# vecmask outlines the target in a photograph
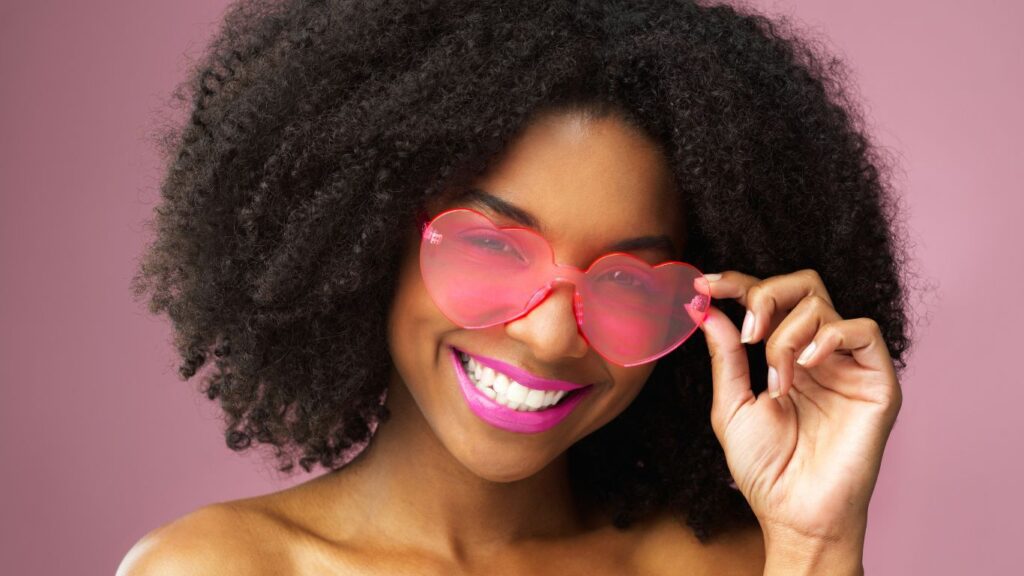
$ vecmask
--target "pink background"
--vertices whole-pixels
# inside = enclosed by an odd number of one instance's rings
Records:
[[[150,529],[206,504],[277,490],[306,478],[281,479],[253,453],[239,457],[224,446],[214,406],[176,376],[168,325],[134,303],[127,288],[144,240],[141,223],[153,210],[159,176],[155,152],[146,140],[169,93],[217,25],[225,1],[138,2],[11,2],[0,8],[0,366],[0,557],[8,574],[111,574],[131,545]],[[896,155],[902,167],[895,182],[904,197],[921,286],[917,347],[902,383],[906,401],[888,446],[871,508],[865,562],[869,575],[1008,573],[1019,561],[1024,393],[1011,359],[1020,358],[1014,330],[1024,319],[1017,299],[1024,276],[1021,235],[1024,114],[1024,42],[1019,30],[1024,2],[808,1],[752,2],[766,11],[794,16],[849,62],[877,141]]]

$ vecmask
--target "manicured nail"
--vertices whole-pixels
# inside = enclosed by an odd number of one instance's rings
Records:
[[[813,354],[816,348],[816,344],[813,340],[803,351],[797,359],[797,363],[804,365],[810,358]]]
[[[718,273],[712,273],[710,274],[705,274],[704,276],[707,280],[712,281],[716,281],[720,279],[722,274]]]
[[[770,398],[776,398],[780,396],[780,394],[777,370],[773,366],[769,366],[768,371],[768,387]]]
[[[747,343],[750,341],[754,327],[755,321],[755,317],[752,311],[748,309],[743,322],[741,334],[741,343]]]

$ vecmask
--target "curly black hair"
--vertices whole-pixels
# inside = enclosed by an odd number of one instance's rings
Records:
[[[155,134],[166,168],[152,226],[155,234],[131,283],[135,296],[172,320],[183,381],[200,374],[203,392],[224,410],[226,445],[239,452],[257,443],[273,447],[278,470],[342,468],[351,449],[368,442],[390,414],[381,401],[391,365],[385,330],[406,233],[427,200],[479,178],[531,119],[546,111],[580,110],[595,116],[614,114],[645,132],[665,152],[685,208],[688,235],[684,260],[706,271],[736,269],[762,278],[810,267],[819,273],[842,317],[870,317],[878,323],[899,372],[909,347],[907,251],[898,230],[899,205],[890,192],[890,160],[867,137],[862,113],[849,93],[847,68],[784,18],[770,19],[746,8],[681,1],[251,0],[232,3],[219,31],[174,93],[174,102],[187,107],[187,120],[159,125]],[[704,540],[736,523],[754,520],[748,504],[735,489],[709,420],[712,386],[707,343],[700,331],[658,363],[641,393],[621,415],[569,448],[570,477],[581,502],[606,508],[620,529],[660,511],[669,511]],[[767,371],[763,344],[748,347],[754,393],[764,390]],[[738,324],[744,310],[736,301],[715,302]]]

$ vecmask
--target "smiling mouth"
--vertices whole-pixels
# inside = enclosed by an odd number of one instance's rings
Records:
[[[521,412],[540,412],[561,406],[592,386],[590,385],[568,390],[551,389],[547,390],[525,386],[507,375],[477,362],[473,357],[458,349],[453,348],[466,374],[478,391],[504,407]]]

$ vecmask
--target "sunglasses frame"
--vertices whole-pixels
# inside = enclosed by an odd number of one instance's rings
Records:
[[[552,260],[552,267],[558,270],[558,274],[537,289],[524,309],[513,317],[477,326],[468,326],[454,320],[438,305],[438,309],[453,323],[467,329],[481,329],[513,321],[531,312],[552,290],[555,282],[562,281],[572,283],[574,291],[573,299],[574,315],[579,333],[591,348],[608,361],[620,366],[629,367],[650,363],[672,352],[689,339],[706,319],[708,314],[708,308],[703,309],[703,314],[699,321],[695,321],[692,329],[676,343],[663,351],[636,362],[624,363],[608,358],[598,347],[594,346],[584,331],[582,324],[583,313],[582,298],[579,289],[579,282],[585,281],[586,274],[602,261],[611,257],[625,257],[638,262],[652,270],[671,265],[681,265],[693,269],[703,281],[703,286],[710,286],[701,271],[691,264],[677,260],[669,260],[653,265],[630,253],[619,251],[605,253],[596,258],[585,270],[569,264],[561,264],[555,261],[554,252],[549,241],[537,231],[524,226],[501,226],[480,211],[469,207],[455,207],[443,210],[431,218],[424,208],[417,212],[416,220],[420,233],[420,250],[421,254],[425,243],[434,241],[435,237],[427,231],[434,222],[446,214],[457,211],[466,211],[474,213],[487,221],[497,230],[520,230],[537,236],[547,244]],[[695,289],[696,294],[692,302],[705,297],[709,308],[712,299],[709,288],[705,293]]]

